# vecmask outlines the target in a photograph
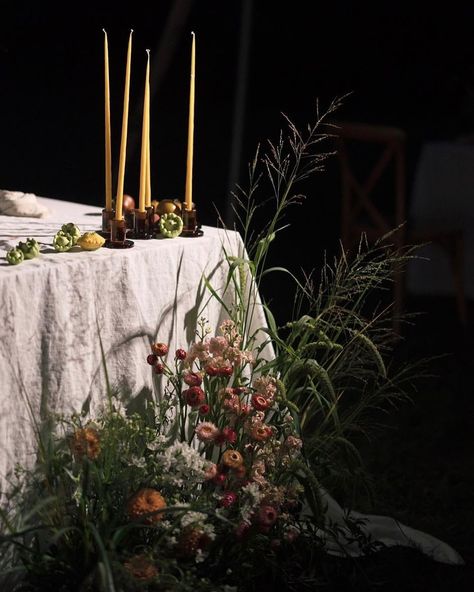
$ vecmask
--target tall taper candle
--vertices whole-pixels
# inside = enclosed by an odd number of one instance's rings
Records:
[[[110,103],[109,63],[108,48],[108,40],[106,31],[103,28],[104,36],[104,74],[105,96],[105,208],[108,212],[112,210],[112,170],[111,147],[111,126]]]
[[[148,123],[149,119],[148,114],[149,103],[148,96],[148,85],[147,83],[149,75],[149,68],[150,64],[149,57],[149,50],[147,50],[147,64],[144,88],[143,115],[142,122],[141,160],[140,167],[139,209],[140,212],[145,212],[146,200],[147,171],[148,151],[148,140],[149,136],[148,131]]]
[[[145,205],[147,207],[151,207],[151,166],[150,143],[150,137],[151,133],[150,124],[150,85],[149,72],[150,68],[148,66],[147,71],[147,100],[148,104],[147,111],[147,149],[146,172],[146,182]],[[148,51],[148,60],[150,61],[149,49]]]
[[[129,39],[127,57],[124,94],[124,101],[122,123],[122,128],[120,152],[118,177],[115,213],[115,220],[123,220],[123,198],[126,156],[126,152],[128,125],[129,98],[130,86],[131,57],[132,45],[132,37],[133,31],[131,29]]]
[[[194,117],[195,95],[195,35],[192,31],[191,67],[190,80],[189,118],[188,123],[188,135],[187,158],[186,178],[185,197],[185,210],[192,210],[192,193],[193,171],[193,152],[194,130]]]

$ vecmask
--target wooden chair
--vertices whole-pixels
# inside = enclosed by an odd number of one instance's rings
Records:
[[[406,180],[405,155],[406,135],[404,131],[398,128],[347,122],[335,122],[336,127],[335,132],[340,169],[342,194],[341,239],[345,250],[353,248],[360,240],[363,232],[370,243],[397,228],[399,229],[390,236],[391,243],[396,247],[433,242],[443,247],[450,259],[454,282],[459,320],[464,326],[467,322],[467,312],[463,276],[463,236],[460,230],[447,232],[437,231],[411,232],[406,223]],[[404,289],[404,272],[396,271],[394,277],[393,317],[395,332],[400,333],[400,318],[403,311]]]

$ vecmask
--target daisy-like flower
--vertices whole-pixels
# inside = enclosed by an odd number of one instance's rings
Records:
[[[218,427],[214,423],[210,422],[203,422],[196,425],[195,431],[197,438],[201,441],[206,443],[215,441],[220,432]]]
[[[77,429],[74,433],[71,440],[71,448],[75,459],[79,461],[85,456],[91,460],[96,459],[100,453],[100,439],[98,431],[91,427]]]
[[[124,566],[129,573],[136,579],[142,582],[148,582],[157,577],[159,572],[156,566],[151,559],[144,555],[136,555],[124,561]]]
[[[166,508],[166,502],[160,492],[152,488],[143,488],[133,495],[128,502],[127,507],[128,516],[133,520],[139,520],[143,518],[145,523],[152,524],[157,522],[163,519],[163,512],[159,512],[155,514],[149,515],[150,514]]]

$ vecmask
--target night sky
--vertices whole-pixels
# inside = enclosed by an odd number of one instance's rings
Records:
[[[215,224],[215,207],[225,213],[229,187],[230,162],[239,48],[245,1],[225,2],[210,1],[180,2],[181,12],[174,30],[165,38],[172,2],[132,3],[126,7],[117,4],[16,2],[2,7],[0,46],[0,104],[1,134],[0,187],[66,200],[103,205],[103,26],[108,30],[110,51],[114,166],[117,170],[121,119],[125,57],[129,28],[134,29],[129,145],[125,192],[138,195],[139,139],[146,47],[151,49],[156,89],[152,101],[152,177],[154,198],[180,197],[184,192],[189,73],[190,31],[197,34],[197,60],[194,194],[203,224]],[[349,93],[338,116],[343,119],[399,126],[406,130],[409,184],[424,140],[449,139],[474,133],[474,5],[467,2],[436,8],[433,3],[364,3],[338,0],[326,3],[291,1],[280,7],[266,0],[252,0],[251,5],[250,47],[239,181],[245,183],[246,163],[252,158],[257,144],[278,136],[284,112],[300,126],[314,119],[316,98],[323,108],[335,97]],[[301,255],[303,264],[311,263],[316,254],[337,245],[339,226],[339,192],[336,168],[329,162],[328,172],[316,177],[303,188],[308,198],[304,207],[311,216],[314,254]],[[297,226],[303,209],[288,221]]]

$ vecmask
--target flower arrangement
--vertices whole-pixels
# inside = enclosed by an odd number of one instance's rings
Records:
[[[414,374],[412,369],[390,370],[382,357],[390,343],[385,314],[377,312],[368,317],[363,305],[368,294],[386,286],[395,265],[403,264],[408,254],[391,253],[379,246],[359,251],[351,264],[346,257],[325,266],[318,286],[296,280],[295,318],[280,328],[264,302],[269,326],[252,333],[250,327],[263,277],[268,273],[267,256],[288,207],[301,201],[292,186],[321,168],[327,154],[316,149],[331,133],[321,129],[325,118],[339,106],[337,102],[302,135],[289,121],[289,132],[261,158],[258,154],[250,167],[250,189],[236,196],[237,214],[246,249],[239,258],[222,251],[229,267],[227,284],[232,293],[232,306],[213,288],[210,278],[203,278],[212,298],[218,298],[227,315],[217,335],[211,335],[204,316],[197,322],[195,341],[172,353],[164,343],[152,343],[141,364],[149,363],[156,386],[154,396],[127,405],[108,387],[104,406],[94,418],[85,413],[53,418],[38,432],[39,458],[34,469],[16,468],[17,480],[0,512],[0,580],[8,590],[106,591],[163,590],[183,591],[312,590],[331,581],[326,543],[329,537],[338,540],[337,530],[326,517],[320,483],[344,495],[344,479],[352,492],[359,484],[363,466],[351,436],[362,431],[371,408],[395,403]],[[255,196],[262,183],[261,164],[275,201],[275,214],[259,233],[251,230],[259,206]],[[375,547],[354,522],[347,521],[354,540],[367,552]]]

